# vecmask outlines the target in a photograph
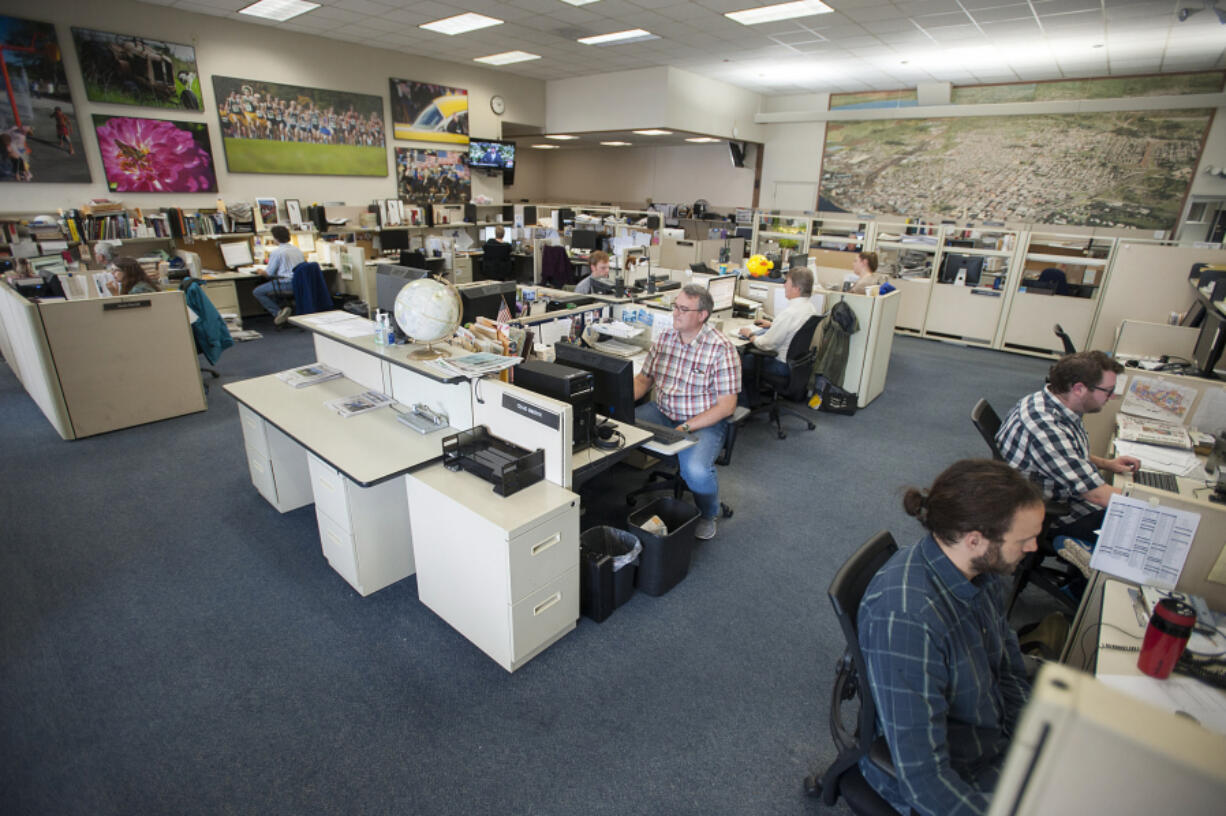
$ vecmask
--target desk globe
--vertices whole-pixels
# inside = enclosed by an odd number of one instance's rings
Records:
[[[448,351],[433,348],[433,343],[450,338],[458,327],[462,316],[462,303],[459,295],[452,286],[429,278],[422,278],[408,283],[397,294],[393,309],[395,320],[403,332],[415,342],[427,344],[425,348],[414,351],[410,356],[419,359],[432,359],[448,356]]]

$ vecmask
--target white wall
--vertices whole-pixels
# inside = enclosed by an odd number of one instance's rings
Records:
[[[277,29],[125,0],[40,0],[37,5],[13,8],[17,4],[4,0],[6,14],[55,22],[77,116],[75,124],[82,133],[93,179],[93,184],[0,184],[0,212],[41,212],[78,206],[95,197],[121,198],[131,206],[211,206],[218,195],[226,199],[250,200],[257,196],[298,199],[305,205],[313,201],[340,200],[352,205],[395,196],[394,147],[434,147],[438,145],[388,140],[388,176],[375,178],[298,175],[231,174],[227,172],[210,76],[217,74],[377,95],[385,100],[385,119],[390,129],[389,78],[395,77],[467,88],[470,100],[470,131],[474,136],[497,137],[501,131],[498,119],[490,110],[489,97],[498,93],[506,99],[506,120],[540,126],[545,120],[545,83],[467,64],[445,62]],[[109,194],[106,187],[90,114],[101,113],[207,121],[218,175],[220,194]],[[128,33],[195,45],[206,113],[187,113],[161,109],[91,103],[86,101],[69,26]],[[474,176],[473,192],[502,201],[501,183]]]
[[[826,125],[820,122],[795,123],[766,125],[759,207],[763,209],[793,209],[816,210],[816,194],[819,186]],[[766,113],[797,110],[825,110],[828,106],[828,94],[804,94],[798,95],[768,97],[764,100]],[[806,206],[797,207],[798,198],[808,202]]]
[[[570,133],[651,128],[664,126],[667,117],[668,97],[666,91],[668,80],[668,68],[658,67],[546,81],[546,133]]]
[[[534,150],[521,145],[517,150],[516,160],[515,181],[513,185],[505,187],[503,191],[504,201],[511,203],[518,203],[525,199],[529,202],[544,202],[552,200],[547,196],[546,179],[546,151]]]

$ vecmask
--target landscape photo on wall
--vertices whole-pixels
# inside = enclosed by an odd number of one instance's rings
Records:
[[[466,161],[467,153],[463,151],[423,150],[396,147],[397,187],[400,199],[416,204],[439,203],[450,203],[455,204],[468,202],[471,196],[471,171]]]
[[[469,114],[468,91],[464,89],[391,78],[390,88],[394,138],[399,139],[466,145],[469,141]]]
[[[228,169],[232,173],[379,176],[388,176],[382,97],[214,75],[212,79]]]
[[[201,110],[201,93],[195,49],[189,45],[166,42],[145,37],[73,27],[72,31],[87,97],[90,101],[196,111]]]
[[[89,183],[91,177],[55,30],[53,24],[0,15],[0,42],[9,92],[0,96],[0,181],[52,183]]]
[[[94,114],[93,119],[108,188],[111,192],[147,192],[172,193],[217,192],[217,182],[206,123]]]

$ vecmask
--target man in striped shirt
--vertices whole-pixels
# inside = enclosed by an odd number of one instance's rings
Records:
[[[698,539],[710,539],[716,534],[716,520],[719,514],[718,481],[714,464],[723,443],[728,418],[735,410],[741,385],[741,368],[738,354],[728,339],[706,323],[715,305],[706,288],[692,284],[684,287],[677,295],[673,305],[673,327],[660,335],[649,351],[640,372],[634,379],[635,400],[655,389],[655,401],[637,408],[636,417],[652,422],[673,426],[696,437],[696,444],[678,453],[681,475],[694,495],[701,515],[695,533]]]
[[[1094,544],[1111,496],[1121,490],[1106,483],[1099,471],[1103,469],[1118,473],[1135,472],[1141,464],[1135,457],[1123,456],[1108,459],[1090,454],[1088,435],[1082,421],[1083,414],[1100,412],[1114,392],[1117,376],[1124,368],[1102,351],[1083,351],[1063,357],[1049,370],[1049,386],[1021,399],[1007,416],[996,435],[996,441],[1004,459],[1039,485],[1046,499],[1069,504],[1069,513],[1059,519],[1052,532]]]
[[[1045,509],[1037,486],[1003,462],[964,459],[947,468],[926,492],[911,488],[904,495],[904,507],[929,533],[917,544],[899,550],[870,581],[859,607],[858,636],[877,713],[878,731],[888,745],[895,773],[892,777],[866,757],[859,763],[865,780],[900,813],[928,816],[977,816],[986,813],[1018,719],[1031,691],[1018,641],[1005,616],[1011,573],[1027,553],[1035,551]]]

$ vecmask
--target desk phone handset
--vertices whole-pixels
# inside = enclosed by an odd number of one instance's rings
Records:
[[[430,433],[448,427],[449,421],[447,415],[433,410],[422,403],[417,403],[408,411],[402,409],[398,406],[392,406],[396,409],[397,419],[407,426],[423,434]]]

